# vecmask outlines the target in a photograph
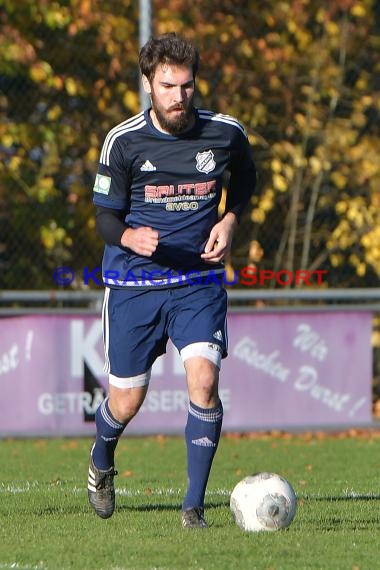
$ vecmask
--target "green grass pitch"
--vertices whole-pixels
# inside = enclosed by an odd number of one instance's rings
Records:
[[[253,434],[243,437],[223,436],[215,459],[206,497],[206,517],[211,527],[206,530],[183,530],[180,525],[179,510],[186,483],[184,439],[177,437],[122,438],[117,449],[116,467],[120,474],[115,478],[117,507],[112,519],[100,520],[91,510],[87,501],[86,485],[90,439],[58,439],[0,440],[0,569],[47,570],[278,570],[380,570],[378,534],[380,527],[380,433],[356,431],[342,434]],[[285,476],[292,484],[298,496],[297,514],[291,526],[286,530],[270,533],[245,533],[236,526],[229,509],[229,495],[236,483],[245,476],[256,471],[273,471]]]

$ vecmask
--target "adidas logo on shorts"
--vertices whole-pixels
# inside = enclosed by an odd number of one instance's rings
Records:
[[[223,341],[223,336],[221,330],[216,330],[218,331],[214,332],[213,337],[218,340],[221,341]]]
[[[199,446],[208,447],[216,447],[216,444],[213,442],[206,436],[206,437],[201,438],[193,440],[192,439],[192,444]]]

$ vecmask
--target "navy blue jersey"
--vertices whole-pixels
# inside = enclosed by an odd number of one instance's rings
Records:
[[[147,226],[159,231],[159,245],[151,257],[141,256],[122,246],[106,244],[103,259],[103,281],[109,286],[150,286],[150,277],[165,285],[176,285],[181,279],[176,278],[196,271],[204,275],[210,270],[222,272],[224,266],[205,263],[200,256],[203,252],[211,230],[218,220],[218,207],[225,182],[225,172],[228,176],[226,210],[235,213],[238,218],[255,188],[255,169],[247,137],[241,124],[231,116],[195,109],[195,125],[187,131],[176,136],[163,133],[155,128],[147,110],[123,122],[111,130],[106,137],[102,149],[93,193],[95,205],[125,211],[125,224],[132,228]]]

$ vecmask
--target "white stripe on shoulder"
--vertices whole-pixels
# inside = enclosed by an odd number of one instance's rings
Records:
[[[116,139],[118,137],[127,132],[137,130],[143,127],[146,123],[144,116],[144,111],[127,120],[117,125],[109,131],[104,141],[100,157],[100,163],[104,164],[108,166],[109,164],[109,159],[112,146]]]
[[[235,118],[231,116],[206,110],[198,109],[198,114],[200,118],[207,120],[222,122],[236,127],[246,136],[247,136],[246,132],[242,124]]]

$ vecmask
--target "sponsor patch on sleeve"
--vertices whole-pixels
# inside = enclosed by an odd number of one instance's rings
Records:
[[[95,180],[93,191],[99,193],[103,194],[108,195],[110,190],[111,184],[111,177],[103,175],[98,173]]]

